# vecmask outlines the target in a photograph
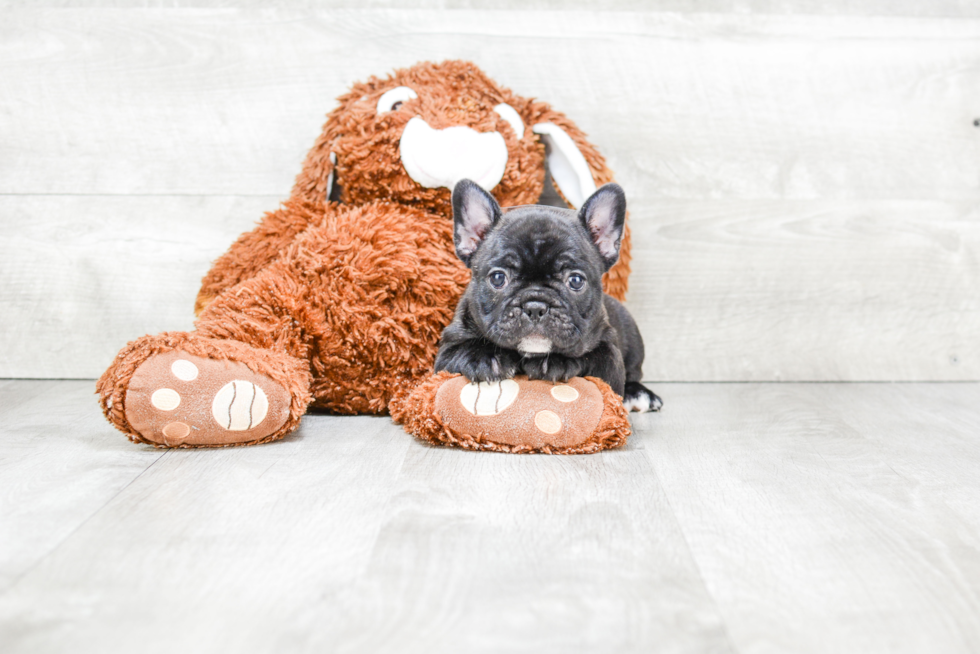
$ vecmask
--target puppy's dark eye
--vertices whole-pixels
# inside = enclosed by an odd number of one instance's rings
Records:
[[[507,275],[502,271],[493,271],[488,277],[490,285],[496,289],[500,289],[504,287],[507,282]]]
[[[391,111],[397,111],[403,104],[403,102],[399,101],[393,104],[391,108]]]
[[[572,290],[576,291],[580,291],[585,285],[586,281],[583,275],[576,273],[571,274],[567,280],[567,284]]]

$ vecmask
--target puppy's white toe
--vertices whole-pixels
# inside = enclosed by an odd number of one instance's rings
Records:
[[[637,396],[624,399],[623,405],[626,410],[632,412],[646,412],[651,410],[651,405],[649,397],[643,394]]]
[[[644,412],[659,411],[663,404],[662,400],[656,395],[644,387],[640,384],[627,384],[627,388],[623,403],[624,407],[627,411],[644,413]]]

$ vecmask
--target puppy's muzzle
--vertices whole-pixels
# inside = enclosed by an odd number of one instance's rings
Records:
[[[547,313],[550,307],[545,303],[537,300],[533,300],[524,303],[522,306],[523,313],[533,322],[539,322]]]

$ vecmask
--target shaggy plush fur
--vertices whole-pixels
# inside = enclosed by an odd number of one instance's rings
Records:
[[[334,214],[305,231],[274,264],[210,302],[197,321],[198,332],[209,337],[243,341],[255,347],[283,351],[310,364],[313,404],[337,413],[384,413],[392,395],[430,373],[442,328],[452,319],[454,307],[468,280],[468,272],[445,244],[452,242],[452,223],[422,210],[381,202],[354,208],[337,208]]]
[[[462,124],[482,132],[497,131],[504,135],[509,157],[502,181],[491,191],[502,207],[536,203],[544,190],[545,148],[536,138],[517,139],[509,125],[492,108],[501,102],[509,104],[519,113],[527,128],[544,121],[558,125],[571,137],[589,164],[597,187],[615,180],[603,157],[573,122],[541,101],[523,98],[496,84],[470,62],[448,61],[439,64],[425,62],[383,78],[374,77],[353,86],[328,116],[322,132],[306,157],[291,194],[290,202],[278,210],[267,214],[254,230],[242,235],[214,265],[203,281],[195,307],[198,313],[221,292],[254,275],[278,257],[310,223],[290,208],[304,203],[315,205],[334,198],[345,205],[365,205],[379,200],[427,210],[452,222],[451,192],[448,188],[424,189],[410,178],[400,162],[399,143],[403,128],[414,115],[422,116],[434,130]],[[624,302],[628,282],[631,240],[627,227],[618,263],[604,277],[606,292]],[[408,86],[419,92],[419,98],[405,102],[401,110],[377,116],[376,103],[384,92],[398,86]],[[326,195],[330,175],[334,174],[334,190],[329,199]],[[332,212],[341,205],[331,204],[326,211]],[[331,152],[336,156],[336,167],[331,161]]]
[[[125,418],[126,387],[135,370],[154,353],[180,348],[193,355],[238,361],[280,383],[293,397],[286,425],[264,440],[276,439],[294,428],[310,403],[337,413],[384,413],[394,395],[406,393],[431,372],[440,333],[450,321],[469,274],[454,254],[449,188],[423,188],[406,174],[399,155],[399,137],[411,116],[422,116],[434,130],[462,124],[477,130],[502,133],[509,154],[503,178],[492,192],[504,206],[536,202],[544,189],[545,148],[530,132],[531,125],[547,121],[561,126],[575,142],[591,168],[597,186],[613,179],[602,157],[569,119],[540,102],[520,97],[494,83],[471,63],[451,61],[440,64],[425,63],[356,85],[339,102],[304,163],[290,198],[232,245],[205,276],[197,301],[197,332],[146,336],[126,346],[97,384],[106,418],[136,441],[144,440]],[[402,85],[412,87],[420,97],[405,101],[401,109],[378,115],[375,107],[383,92]],[[629,257],[628,232],[619,262],[605,277],[609,293],[620,298],[625,294]],[[518,135],[492,108],[503,101],[513,106],[525,121],[526,135]],[[335,183],[329,198],[327,192],[331,175]]]
[[[446,383],[459,375],[441,371],[421,383],[411,392],[394,399],[389,406],[392,418],[403,426],[405,431],[419,439],[433,444],[482,451],[494,451],[512,453],[585,454],[622,446],[632,431],[620,397],[599,378],[591,377],[584,378],[596,385],[602,395],[603,409],[597,425],[591,434],[584,434],[579,442],[564,447],[549,445],[538,447],[528,444],[511,444],[495,441],[493,436],[482,433],[468,433],[455,430],[448,424],[447,417],[437,404],[437,392]]]

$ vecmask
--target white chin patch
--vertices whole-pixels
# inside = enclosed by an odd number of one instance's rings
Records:
[[[498,132],[481,133],[465,126],[455,126],[440,130],[433,129],[421,118],[417,116],[409,121],[404,130],[400,142],[400,156],[405,170],[414,181],[426,188],[444,187],[452,189],[460,179],[470,179],[488,192],[501,181],[507,164],[508,154],[503,136]]]
[[[523,339],[518,345],[518,349],[521,353],[528,354],[547,354],[551,352],[552,346],[552,341],[547,338],[539,336],[531,336]]]

